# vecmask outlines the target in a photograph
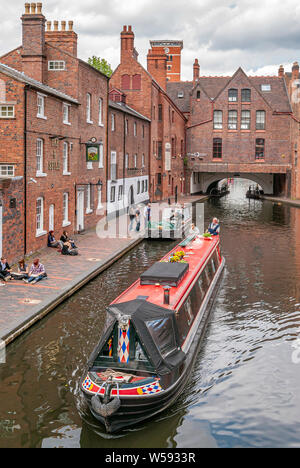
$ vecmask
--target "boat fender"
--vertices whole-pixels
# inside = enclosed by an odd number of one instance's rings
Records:
[[[121,405],[121,402],[119,397],[115,397],[110,401],[107,403],[102,403],[99,396],[98,395],[94,395],[91,400],[91,405],[94,411],[98,414],[105,418],[112,415],[113,414],[118,410]]]

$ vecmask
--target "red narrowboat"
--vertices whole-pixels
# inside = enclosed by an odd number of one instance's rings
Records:
[[[184,389],[199,350],[201,340],[219,283],[225,262],[221,253],[219,236],[208,238],[192,235],[179,244],[160,261],[151,266],[138,280],[109,305],[107,310],[106,321],[101,339],[91,355],[80,385],[91,412],[106,428],[107,432],[115,432],[145,420],[163,411],[175,401]]]

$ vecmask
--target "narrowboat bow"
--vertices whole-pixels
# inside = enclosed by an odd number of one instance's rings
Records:
[[[119,296],[108,308],[102,337],[91,355],[80,385],[91,412],[95,418],[105,425],[107,432],[115,432],[149,418],[164,410],[173,403],[184,389],[198,351],[207,320],[217,289],[225,261],[221,254],[219,236],[209,239],[198,236],[190,236],[162,259],[141,275],[140,279]]]

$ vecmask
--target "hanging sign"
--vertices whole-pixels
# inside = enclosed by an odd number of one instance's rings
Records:
[[[99,161],[99,144],[86,144],[86,161],[88,162]]]

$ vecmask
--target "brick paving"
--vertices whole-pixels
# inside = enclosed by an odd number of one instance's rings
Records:
[[[25,260],[30,267],[33,259],[38,257],[45,266],[48,278],[36,284],[27,284],[19,280],[10,281],[0,288],[0,339],[4,340],[9,343],[37,321],[56,307],[61,302],[72,294],[80,287],[102,271],[113,261],[120,257],[143,239],[134,233],[131,237],[100,239],[94,229],[81,235],[75,236],[75,242],[79,249],[79,256],[62,256],[55,248],[45,248],[35,253]],[[208,197],[202,196],[187,196],[178,198],[178,203],[202,201]],[[15,266],[12,271],[17,271]]]

